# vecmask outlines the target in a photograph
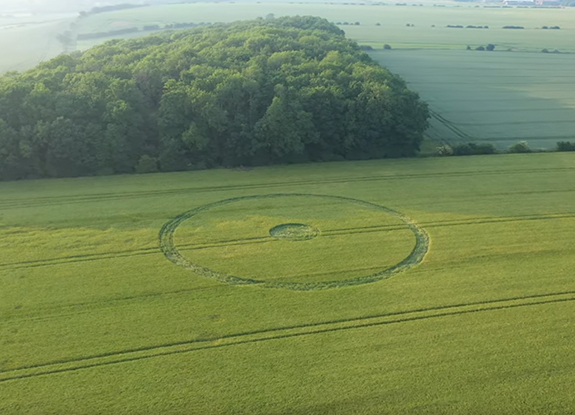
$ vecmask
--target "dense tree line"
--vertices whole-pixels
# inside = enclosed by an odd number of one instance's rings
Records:
[[[400,79],[375,63],[354,42],[347,40],[341,30],[324,19],[309,17],[295,17],[222,24],[184,31],[166,32],[143,38],[111,41],[80,54],[63,55],[22,74],[10,73],[0,78],[0,179],[11,179],[139,172],[156,170],[171,171],[209,167],[310,161],[412,156],[417,152],[427,123],[428,108]]]

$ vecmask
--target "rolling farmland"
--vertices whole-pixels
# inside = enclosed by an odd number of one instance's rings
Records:
[[[533,148],[553,149],[557,141],[575,140],[575,94],[572,71],[575,49],[572,39],[575,32],[575,9],[484,8],[470,5],[434,7],[427,2],[424,7],[406,6],[347,5],[342,4],[240,3],[219,4],[199,3],[140,8],[93,15],[78,21],[76,33],[82,34],[130,28],[186,22],[204,23],[225,22],[268,15],[319,15],[340,24],[350,38],[376,49],[371,56],[407,80],[410,87],[430,103],[433,116],[428,136],[435,141],[451,143],[473,141],[491,142],[502,150],[523,139]],[[24,70],[61,52],[61,46],[55,39],[56,34],[65,31],[70,22],[64,20],[0,30],[0,48],[8,58],[2,61],[1,71]],[[464,51],[468,45],[473,49],[490,43],[496,46],[495,52]],[[83,50],[108,39],[79,40],[78,48]],[[482,25],[490,29],[452,29],[446,25]],[[504,30],[505,25],[524,26],[525,30]],[[129,33],[123,37],[137,37],[150,32]],[[543,26],[559,26],[562,30],[543,30]],[[393,51],[380,51],[384,44],[392,45]],[[540,53],[544,49],[561,53]]]
[[[575,371],[573,317],[575,295],[573,226],[575,220],[574,155],[555,153],[457,158],[331,163],[237,170],[218,170],[182,173],[0,183],[0,414],[198,413],[304,414],[524,413],[568,413],[575,405],[570,389]]]
[[[132,27],[142,28],[146,25],[156,24],[160,25],[185,22],[210,23],[252,19],[273,13],[276,17],[290,15],[311,15],[323,17],[334,23],[341,23],[340,27],[346,31],[347,36],[363,44],[381,48],[385,42],[397,48],[463,49],[467,45],[476,46],[495,43],[506,49],[511,48],[539,52],[544,48],[575,52],[575,47],[570,39],[575,29],[575,9],[552,9],[488,8],[448,3],[449,7],[434,7],[428,3],[423,7],[383,5],[379,6],[310,3],[302,4],[273,2],[239,3],[203,3],[148,7],[92,15],[79,21],[77,31],[81,34],[107,31]],[[446,25],[487,25],[490,29],[449,29]],[[501,28],[506,25],[524,26],[526,30],[506,30]],[[93,45],[97,40],[79,42],[79,48],[83,49]],[[542,30],[541,26],[560,26],[562,30]],[[407,27],[408,23],[414,26]]]
[[[0,415],[188,414],[522,414],[573,413],[575,400],[571,391],[575,378],[575,281],[572,274],[575,266],[575,152],[329,163],[156,174],[0,183]],[[80,34],[153,24],[229,21],[267,15],[320,15],[340,24],[351,39],[376,48],[370,56],[405,79],[429,104],[433,115],[427,135],[436,142],[490,142],[501,148],[525,139],[532,148],[553,148],[558,140],[575,140],[574,10],[493,9],[480,7],[380,6],[269,3],[197,4],[145,8],[90,16],[77,25]],[[0,71],[23,68],[52,55],[55,33],[70,22],[62,20],[28,27],[8,28],[3,33],[28,33],[29,50],[1,63]],[[447,24],[489,25],[491,29],[450,29]],[[465,50],[490,43],[497,45],[494,52]],[[526,30],[501,30],[505,24],[524,25]],[[0,38],[1,50],[18,46]],[[562,30],[540,30],[541,25],[560,25]],[[79,42],[83,49],[101,40]],[[540,53],[544,47],[562,53]]]
[[[558,141],[575,140],[575,93],[572,69],[575,64],[575,47],[571,40],[575,31],[575,9],[486,8],[469,5],[438,7],[427,4],[423,7],[405,6],[370,6],[334,4],[239,3],[235,4],[203,4],[150,7],[92,16],[80,22],[79,33],[113,30],[119,27],[142,27],[147,24],[162,25],[179,22],[210,22],[248,19],[273,13],[277,15],[319,15],[339,24],[350,38],[377,49],[371,55],[379,62],[407,80],[411,89],[420,93],[423,99],[429,102],[434,117],[427,135],[436,142],[490,142],[502,150],[519,141],[525,140],[532,148],[553,149]],[[467,45],[473,49],[490,43],[496,46],[495,52],[465,51]],[[488,26],[489,29],[448,29],[447,25],[463,25]],[[79,41],[80,48],[92,46],[100,40]],[[525,30],[505,30],[506,25],[523,26]],[[543,30],[543,26],[559,26],[562,30]],[[394,50],[380,51],[384,44],[390,44]],[[540,53],[543,49],[560,53]]]
[[[523,139],[533,148],[553,149],[558,141],[575,140],[575,76],[572,70],[575,65],[575,54],[552,54],[521,52],[501,52],[418,50],[393,50],[373,53],[374,59],[406,79],[410,88],[418,92],[425,101],[429,103],[432,113],[431,126],[427,133],[433,140],[451,142],[491,142],[502,150]]]

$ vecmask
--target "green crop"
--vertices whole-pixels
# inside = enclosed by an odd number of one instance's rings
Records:
[[[575,169],[571,153],[505,155],[334,163],[263,168],[246,171],[231,170],[0,183],[0,414],[198,413],[305,414],[568,413],[575,404],[572,394],[575,334],[570,330],[575,297],[573,235],[575,197],[572,186]],[[401,263],[415,249],[417,236],[401,218],[406,218],[428,236],[428,250],[421,262],[388,277],[355,285],[321,286],[325,282],[360,278]],[[265,282],[239,285],[171,262],[162,250],[161,231],[182,214],[198,212],[182,221],[173,234],[174,245],[186,260],[217,273]],[[283,224],[297,234],[295,223],[314,230],[311,238],[280,239],[271,230]]]

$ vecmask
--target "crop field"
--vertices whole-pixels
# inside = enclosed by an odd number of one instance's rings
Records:
[[[165,24],[181,22],[211,22],[250,19],[272,13],[276,15],[319,15],[339,24],[350,38],[376,49],[372,54],[375,59],[408,81],[410,88],[420,93],[423,99],[429,102],[433,117],[427,136],[437,142],[490,142],[502,150],[524,139],[532,148],[553,149],[558,141],[575,140],[575,76],[572,69],[575,65],[575,9],[488,8],[470,5],[435,7],[429,2],[422,6],[375,6],[371,5],[260,3],[209,4],[205,3],[144,8],[91,16],[81,21],[78,31],[84,33],[113,30],[119,27],[142,27],[147,24]],[[466,51],[467,45],[474,49],[491,43],[497,46],[494,52]],[[447,29],[448,25],[488,26],[490,29]],[[79,41],[79,48],[87,48],[103,40]],[[505,25],[524,26],[524,30],[502,29]],[[543,30],[543,26],[560,26],[561,30]],[[391,45],[393,50],[382,51],[384,43]],[[560,53],[540,53],[543,49]]]
[[[497,52],[426,50],[393,50],[372,53],[372,57],[395,73],[400,73],[408,82],[410,89],[417,91],[424,101],[428,102],[432,111],[431,125],[426,134],[436,141],[490,142],[503,149],[522,140],[527,141],[531,148],[553,149],[558,141],[573,141],[575,137],[575,72],[575,54],[550,54],[522,52]]]
[[[510,414],[569,413],[575,408],[575,333],[572,329],[575,309],[575,235],[575,155],[570,152],[335,163],[161,174],[0,183],[0,414],[374,414]]]
[[[11,18],[0,18],[0,58],[0,74],[10,71],[21,71],[29,69],[41,62],[55,57],[63,51],[62,45],[58,42],[56,36],[68,29],[73,19],[71,15],[61,14]]]
[[[93,15],[79,21],[77,33],[94,33],[133,27],[141,28],[146,25],[156,24],[161,25],[184,22],[205,23],[226,22],[264,17],[272,12],[275,16],[294,15],[314,15],[323,17],[335,23],[341,23],[340,27],[345,30],[347,35],[360,43],[379,48],[386,42],[396,48],[406,48],[461,49],[468,45],[477,46],[494,43],[505,49],[512,48],[539,52],[544,48],[575,52],[575,46],[571,40],[575,31],[575,9],[522,9],[518,8],[502,9],[487,8],[470,5],[434,7],[429,3],[422,7],[408,6],[371,6],[309,3],[305,4],[267,2],[257,3],[239,3],[202,3],[147,7]],[[448,29],[446,25],[488,25],[489,29]],[[507,25],[524,26],[526,30],[515,30],[501,29]],[[89,47],[98,40],[78,42],[80,48]],[[542,26],[560,26],[562,30],[542,30]]]

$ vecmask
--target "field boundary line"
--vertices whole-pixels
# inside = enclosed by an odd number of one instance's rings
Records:
[[[479,175],[520,174],[537,174],[545,172],[575,171],[575,167],[556,167],[554,168],[532,169],[520,169],[474,170],[430,173],[424,174],[409,173],[397,175],[392,173],[381,175],[360,176],[347,178],[341,177],[329,179],[282,181],[270,183],[241,184],[234,186],[195,187],[126,193],[108,193],[62,197],[52,197],[21,199],[8,199],[0,200],[0,210],[46,206],[63,205],[76,203],[103,202],[114,200],[124,200],[155,196],[175,195],[186,193],[192,194],[223,191],[232,191],[253,190],[280,187],[332,184],[339,184],[363,182],[372,182],[392,180],[407,180],[423,178],[459,177]]]

